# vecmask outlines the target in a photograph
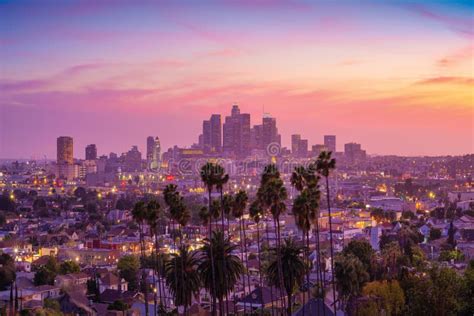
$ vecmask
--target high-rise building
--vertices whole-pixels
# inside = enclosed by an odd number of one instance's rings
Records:
[[[202,145],[203,149],[209,152],[220,152],[222,148],[222,143],[221,120],[221,116],[218,114],[214,114],[210,116],[210,120],[203,121]]]
[[[301,139],[301,135],[297,134],[295,134],[291,136],[291,149],[292,153],[294,156],[298,154],[299,152],[299,146]]]
[[[336,136],[334,135],[325,135],[324,138],[324,144],[328,150],[335,154],[336,150]]]
[[[317,144],[312,146],[312,151],[311,153],[313,157],[318,157],[319,155],[322,151],[326,151],[328,150],[326,146],[322,144]]]
[[[252,150],[255,149],[261,149],[263,148],[262,141],[262,125],[256,125],[252,127],[250,133],[251,137],[250,138],[250,147]]]
[[[66,136],[62,136],[57,138],[57,168],[56,177],[68,180],[72,180],[77,177],[78,171],[77,173],[78,166],[74,165],[73,152],[73,138]]]
[[[73,159],[73,138],[68,136],[62,136],[57,138],[57,164],[73,164],[74,160]]]
[[[245,156],[249,154],[250,150],[251,135],[250,128],[250,114],[239,113],[241,112],[237,104],[232,107],[231,115],[226,117],[223,126],[223,151],[227,153],[232,153],[239,156]]]
[[[89,144],[91,145],[87,145],[85,149],[85,160],[96,160],[97,158],[97,148],[95,144]]]
[[[356,143],[348,143],[344,145],[344,154],[348,160],[348,161],[352,163],[360,161],[365,159],[366,157],[366,151],[362,149],[360,144]]]
[[[264,115],[262,122],[262,146],[265,150],[270,144],[274,143],[280,145],[281,145],[281,136],[278,134],[278,130],[276,124],[276,119],[272,117],[267,114],[268,115]]]
[[[160,141],[158,137],[149,136],[148,138],[147,136],[147,151],[146,155],[147,159],[147,168],[150,170],[156,171],[160,166],[160,158],[161,150]]]
[[[124,171],[132,172],[141,171],[142,169],[142,159],[141,152],[139,151],[137,146],[133,146],[128,152],[124,154]]]
[[[298,156],[304,158],[306,158],[308,155],[308,140],[306,139],[302,139],[299,141],[298,150]]]

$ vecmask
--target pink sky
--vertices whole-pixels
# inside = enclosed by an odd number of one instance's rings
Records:
[[[441,5],[436,1],[405,4],[399,1],[382,5],[368,1],[359,6],[346,1],[344,5],[290,1],[264,1],[260,2],[230,1],[225,4],[218,2],[183,5],[146,2],[134,5],[124,2],[112,7],[85,2],[80,5],[47,6],[33,3],[29,5],[2,4],[0,10],[0,119],[0,158],[55,157],[55,137],[62,135],[74,136],[76,157],[83,158],[85,144],[96,143],[100,154],[125,151],[136,144],[144,151],[146,136],[158,135],[165,149],[173,145],[188,146],[197,140],[202,124],[212,113],[228,114],[233,103],[239,104],[242,111],[251,113],[253,124],[260,123],[263,109],[275,117],[285,145],[289,145],[291,134],[299,133],[312,144],[321,143],[324,134],[337,134],[339,151],[345,142],[358,141],[371,154],[431,155],[472,153],[474,145],[473,43],[472,5],[461,2]]]

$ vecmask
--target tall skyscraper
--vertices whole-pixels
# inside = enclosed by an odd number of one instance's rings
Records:
[[[298,150],[298,156],[302,158],[306,158],[308,155],[308,140],[306,139],[301,139],[299,143]]]
[[[348,160],[348,161],[352,163],[363,160],[366,158],[366,151],[362,149],[360,144],[356,143],[348,143],[344,145],[344,154]]]
[[[62,136],[57,138],[57,164],[68,164],[72,165],[74,161],[73,158],[73,138],[68,136]]]
[[[142,171],[142,159],[141,152],[139,151],[137,146],[132,146],[132,147],[128,152],[124,154],[124,165],[125,171],[131,172]]]
[[[223,151],[227,153],[232,153],[239,156],[247,156],[250,152],[250,139],[251,135],[250,128],[250,114],[244,114],[240,112],[238,105],[233,105],[231,113],[231,116],[227,116],[223,125]]]
[[[271,143],[277,143],[275,144],[281,145],[281,138],[279,134],[278,135],[278,130],[276,124],[276,119],[267,114],[263,116],[262,123],[262,146],[265,150]]]
[[[332,152],[334,154],[336,151],[336,136],[334,135],[325,135],[324,138],[324,144],[328,150]]]
[[[160,141],[158,137],[149,136],[148,138],[147,136],[147,151],[146,155],[147,159],[147,166],[149,170],[153,170],[153,171],[157,170],[160,166],[160,158],[161,150]]]
[[[210,120],[203,121],[202,146],[206,151],[211,152],[220,152],[222,148],[222,141],[221,120],[221,116],[218,114],[214,114],[210,116]]]
[[[91,145],[87,145],[85,149],[85,160],[96,160],[97,158],[97,148],[95,144],[89,144]]]
[[[298,154],[299,152],[299,146],[301,139],[301,135],[297,134],[295,134],[291,136],[291,147],[292,155],[294,156]]]
[[[73,138],[66,136],[62,136],[57,138],[57,168],[56,177],[68,180],[72,180],[77,177],[78,173],[77,167],[74,163],[73,152]]]
[[[262,141],[262,125],[256,125],[252,127],[250,133],[251,137],[250,138],[250,148],[253,149],[261,149],[263,148]]]

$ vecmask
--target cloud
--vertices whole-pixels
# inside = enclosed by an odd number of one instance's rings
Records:
[[[474,57],[474,45],[470,45],[462,48],[442,58],[437,61],[437,65],[441,67],[448,67],[455,66],[461,63],[468,61],[470,61],[472,66],[472,64]]]
[[[417,4],[413,4],[411,5],[407,5],[408,9],[417,14],[421,16],[431,20],[436,21],[446,26],[450,29],[464,36],[467,36],[471,38],[474,36],[474,27],[472,20],[472,14],[465,17],[458,16],[454,17],[446,14],[446,13],[435,12],[435,9],[430,9],[425,6]]]
[[[426,79],[416,82],[417,85],[432,85],[445,84],[466,85],[470,85],[468,86],[474,85],[474,78],[464,77],[450,77],[447,76],[443,77],[435,77]]]

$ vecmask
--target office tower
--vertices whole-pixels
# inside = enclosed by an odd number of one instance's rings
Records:
[[[250,114],[241,114],[238,105],[233,105],[231,115],[226,117],[223,126],[223,151],[227,153],[232,153],[239,156],[247,156],[250,152],[251,133],[250,130]]]
[[[301,135],[297,134],[295,134],[291,136],[291,151],[293,156],[296,156],[299,152],[299,144],[301,140]]]
[[[203,121],[202,145],[203,149],[209,152],[220,152],[222,148],[222,144],[221,121],[221,116],[218,114],[212,114],[210,120]]]
[[[161,150],[160,141],[158,137],[149,136],[148,138],[147,136],[147,151],[146,155],[147,159],[147,168],[150,170],[156,171],[160,166],[160,158]]]
[[[334,154],[336,151],[336,136],[334,135],[325,135],[324,138],[324,144],[328,150],[332,152]]]
[[[299,141],[298,150],[298,156],[302,158],[306,158],[308,155],[308,140],[306,139],[302,139]]]
[[[141,152],[139,151],[137,146],[133,146],[128,152],[124,154],[124,171],[132,172],[141,171],[142,169],[142,159]]]
[[[73,152],[73,141],[72,137],[65,136],[57,137],[57,169],[56,176],[61,179],[72,180],[77,177],[78,173],[78,169],[76,165],[74,165]]]
[[[281,146],[281,137],[278,133],[278,130],[276,124],[276,119],[267,114],[263,116],[262,123],[262,146],[265,150],[270,144],[275,143]]]
[[[356,143],[348,143],[344,145],[344,154],[348,160],[348,161],[352,163],[360,161],[365,159],[366,157],[366,151],[362,149],[360,144]]]
[[[73,138],[71,137],[66,136],[62,136],[57,138],[57,164],[73,164]]]
[[[319,155],[322,151],[326,151],[328,150],[326,146],[322,144],[317,144],[312,146],[312,150],[311,155],[314,157],[318,157]]]
[[[96,160],[97,158],[97,148],[95,144],[89,144],[91,145],[87,145],[85,149],[85,160]]]
[[[250,147],[252,150],[255,149],[262,149],[262,125],[257,125],[253,126],[250,132],[251,135],[250,140]]]

